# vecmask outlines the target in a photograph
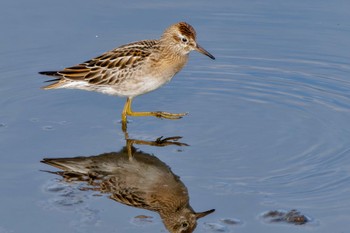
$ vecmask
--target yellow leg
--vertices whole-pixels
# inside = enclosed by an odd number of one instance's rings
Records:
[[[188,114],[186,113],[180,113],[176,114],[172,113],[158,111],[154,112],[133,112],[131,108],[132,100],[132,98],[127,98],[127,102],[125,103],[124,108],[122,114],[122,123],[124,123],[124,125],[127,121],[127,116],[136,116],[134,117],[143,116],[154,116],[159,118],[172,119],[179,119]]]

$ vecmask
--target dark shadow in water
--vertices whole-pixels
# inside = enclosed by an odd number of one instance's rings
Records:
[[[165,226],[169,232],[193,232],[196,227],[198,219],[214,212],[214,209],[203,212],[195,212],[189,204],[189,198],[187,189],[178,176],[171,171],[170,167],[156,157],[152,155],[136,149],[133,145],[138,144],[154,146],[166,146],[170,145],[187,146],[187,144],[177,141],[182,137],[159,138],[154,141],[148,141],[129,139],[126,132],[126,146],[117,152],[104,153],[96,156],[65,158],[45,158],[40,162],[53,166],[63,171],[49,172],[62,176],[65,182],[85,182],[89,185],[85,190],[92,190],[107,194],[111,199],[126,205],[145,209],[158,212]]]
[[[310,218],[307,217],[295,209],[288,211],[277,210],[273,211],[269,211],[263,214],[262,216],[264,220],[270,223],[288,223],[298,225],[302,225],[308,223],[306,222],[310,222]]]

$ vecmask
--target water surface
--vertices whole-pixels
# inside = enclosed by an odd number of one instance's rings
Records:
[[[290,2],[272,1],[205,1],[197,2],[179,1],[172,3],[157,1],[127,3],[115,1],[93,2],[65,1],[53,2],[16,0],[3,3],[0,16],[2,28],[0,39],[1,66],[0,107],[0,146],[1,150],[0,181],[0,232],[164,232],[165,228],[157,213],[120,204],[102,196],[91,195],[79,190],[79,185],[65,183],[55,175],[39,171],[54,169],[39,162],[46,157],[65,157],[88,156],[121,150],[125,143],[124,134],[121,130],[120,115],[125,100],[89,92],[68,90],[44,91],[39,89],[45,79],[37,71],[58,69],[78,63],[125,43],[142,39],[158,38],[166,27],[178,21],[187,21],[196,28],[199,43],[218,59],[214,61],[194,52],[187,67],[166,86],[154,92],[135,99],[134,110],[161,110],[173,112],[189,112],[188,116],[178,121],[161,120],[152,118],[132,118],[128,128],[129,137],[141,140],[153,140],[159,137],[181,136],[187,147],[168,146],[160,147],[137,145],[138,149],[154,155],[170,167],[188,189],[191,206],[196,210],[217,209],[213,213],[198,221],[197,232],[345,232],[349,228],[350,206],[348,195],[350,188],[350,111],[349,48],[350,28],[349,3],[345,1],[296,1]],[[267,211],[296,209],[310,218],[310,222],[300,225],[267,222],[261,217]],[[150,216],[152,221],[138,221],[135,216]]]

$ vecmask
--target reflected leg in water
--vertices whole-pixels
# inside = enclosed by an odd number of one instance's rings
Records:
[[[153,141],[149,141],[133,139],[126,139],[126,141],[127,145],[126,145],[128,152],[129,158],[131,161],[133,156],[132,152],[133,150],[132,149],[134,144],[143,145],[155,146],[162,147],[171,145],[182,146],[188,146],[188,144],[179,142],[177,141],[183,137],[178,136],[172,137],[163,138],[162,136]]]
[[[132,149],[134,144],[142,145],[146,145],[153,146],[162,147],[171,145],[180,146],[189,146],[188,144],[180,142],[178,141],[183,137],[179,136],[176,136],[163,138],[163,136],[159,137],[155,140],[154,141],[150,141],[134,139],[129,138],[129,135],[127,131],[125,130],[123,130],[125,139],[126,141],[126,146],[128,153],[130,161],[131,160],[133,156],[132,153],[133,150]]]

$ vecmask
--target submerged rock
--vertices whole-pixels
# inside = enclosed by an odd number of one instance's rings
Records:
[[[294,224],[297,225],[302,225],[308,222],[310,220],[306,216],[302,214],[298,211],[294,209],[289,211],[276,210],[272,211],[268,211],[268,212],[263,214],[262,217],[267,220],[271,223],[281,222]]]
[[[238,220],[239,219],[227,218],[222,218],[224,219],[220,219],[220,223],[221,222],[227,225],[242,225],[242,221]]]

